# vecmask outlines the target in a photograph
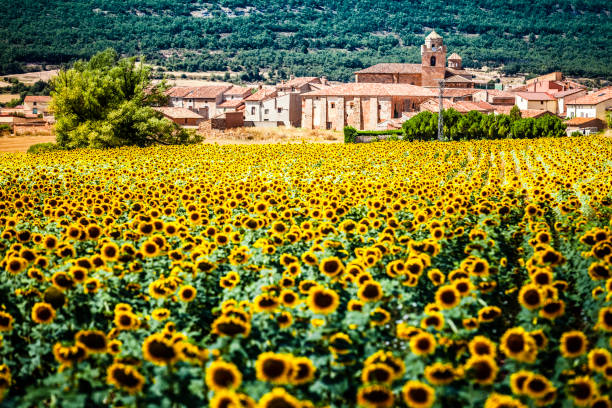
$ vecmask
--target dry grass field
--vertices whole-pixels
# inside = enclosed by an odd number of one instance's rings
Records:
[[[55,142],[55,136],[51,135],[39,136],[33,135],[35,136],[0,136],[0,152],[8,152],[12,153],[19,152],[26,152],[30,146],[40,143],[44,143]]]
[[[42,71],[30,72],[21,74],[5,75],[4,78],[17,78],[21,82],[27,85],[32,85],[38,81],[42,81],[47,82],[53,77],[58,75],[59,70],[49,70],[47,71]]]
[[[282,127],[276,128],[252,128],[241,128],[231,129],[224,131],[212,131],[203,133],[205,143],[232,144],[254,144],[277,143],[300,143],[304,142],[317,143],[336,143],[343,142],[343,133],[330,130],[313,130],[298,128],[286,128]]]

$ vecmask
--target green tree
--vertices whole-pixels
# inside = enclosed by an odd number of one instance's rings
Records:
[[[607,121],[608,127],[612,129],[612,112],[607,112]]]
[[[165,88],[164,83],[151,86],[150,69],[134,58],[120,59],[114,50],[109,49],[95,55],[88,61],[79,61],[70,69],[61,71],[51,82],[52,109],[56,118],[55,127],[58,145],[64,148],[105,148],[129,145],[144,146],[158,143],[163,144],[183,144],[200,142],[201,138],[192,131],[186,130],[166,119],[151,107],[163,105],[168,100],[163,92]]]
[[[522,117],[521,111],[520,110],[517,105],[514,105],[509,114],[511,121],[515,121],[521,119]]]

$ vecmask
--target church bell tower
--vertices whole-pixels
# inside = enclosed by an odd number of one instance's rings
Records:
[[[442,37],[433,30],[425,39],[425,44],[421,46],[422,68],[422,75],[421,86],[430,87],[438,86],[438,79],[445,79],[446,63],[446,47],[443,43]]]

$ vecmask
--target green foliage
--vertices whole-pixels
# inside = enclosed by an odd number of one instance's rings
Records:
[[[344,129],[344,142],[347,143],[354,143],[358,132],[355,128],[350,126],[346,126]]]
[[[58,144],[52,143],[39,143],[29,147],[27,153],[30,154],[37,154],[46,153],[54,151],[62,150],[60,146]]]
[[[202,140],[194,132],[183,129],[154,110],[151,106],[165,104],[164,84],[151,86],[149,69],[142,64],[138,64],[135,58],[120,59],[114,50],[110,49],[97,54],[88,61],[78,61],[70,70],[62,70],[57,77],[52,80],[52,107],[56,120],[57,143],[63,148],[81,148],[86,147],[105,148],[129,145],[144,146],[156,143],[165,144],[182,144],[195,143]]]
[[[550,115],[546,115],[537,119],[531,118],[521,119],[520,114],[511,111],[511,115],[497,115],[491,114],[487,115],[474,111],[462,114],[453,109],[443,110],[444,135],[446,140],[465,140],[519,138],[554,137],[565,136],[566,125],[557,117]],[[437,138],[438,115],[425,110],[402,124],[405,140],[433,140]]]
[[[514,121],[522,118],[522,114],[520,110],[517,105],[514,105],[509,114],[512,120]]]
[[[607,124],[609,128],[612,128],[612,113],[610,110],[606,115],[607,120]]]
[[[11,128],[11,126],[7,124],[0,124],[0,135],[4,134],[2,133],[10,132]]]
[[[466,66],[503,66],[506,73],[529,72],[539,73],[561,70],[573,76],[612,78],[612,62],[608,46],[612,38],[612,21],[606,13],[610,8],[608,0],[569,2],[514,0],[481,0],[477,2],[449,2],[440,0],[396,1],[391,8],[388,1],[272,0],[201,2],[189,0],[164,1],[52,0],[16,7],[8,0],[0,0],[3,11],[0,15],[0,32],[3,42],[0,52],[0,73],[13,73],[22,70],[27,62],[64,64],[79,58],[88,58],[110,46],[127,55],[143,54],[153,63],[175,70],[198,71],[231,71],[244,73],[244,80],[261,80],[259,68],[263,68],[275,78],[286,78],[290,75],[325,75],[334,80],[349,80],[355,70],[379,62],[420,61],[419,48],[426,34],[424,27],[434,27],[445,39],[450,51],[460,53]]]

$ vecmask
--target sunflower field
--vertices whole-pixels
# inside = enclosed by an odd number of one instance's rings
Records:
[[[38,155],[0,154],[0,405],[4,407],[139,407],[290,408],[323,407],[482,407],[487,408],[562,407],[612,407],[612,138],[598,137],[463,142],[389,142],[364,145],[210,145],[63,151]]]

